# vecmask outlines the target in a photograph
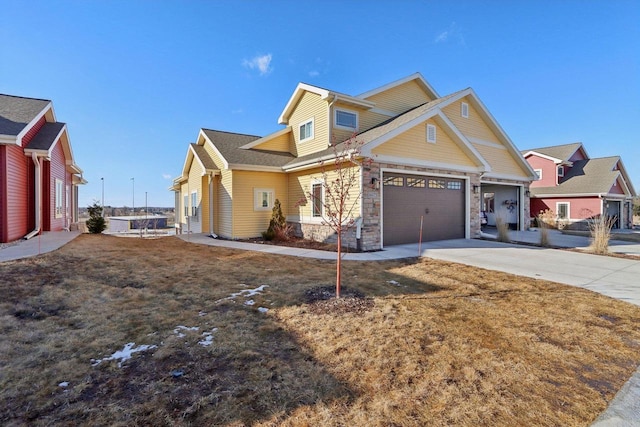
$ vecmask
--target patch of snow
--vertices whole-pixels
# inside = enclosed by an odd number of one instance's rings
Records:
[[[269,309],[264,307],[260,307],[259,306],[258,311],[262,313],[266,313],[270,310]]]
[[[201,310],[198,314],[199,317],[203,317],[207,315],[209,313],[202,311]]]
[[[218,302],[226,300],[231,300],[235,298],[243,296],[247,298],[257,295],[261,295],[261,293],[269,286],[267,285],[262,285],[257,288],[253,289],[245,289],[235,293],[232,293],[229,297],[221,299],[215,302]],[[247,285],[241,284],[241,286],[245,286]]]
[[[180,332],[181,330],[192,331],[198,331],[199,329],[199,327],[188,327],[180,325],[173,330],[173,331],[178,337],[182,337],[186,336],[184,333]]]
[[[388,283],[396,286],[400,286],[400,283],[394,280],[390,280],[388,281],[386,282]]]
[[[213,341],[213,333],[215,333],[218,329],[219,328],[214,328],[209,332],[205,332],[201,335],[205,338],[197,343],[201,345],[205,347],[206,347],[211,345]]]
[[[248,300],[244,302],[245,305],[252,306],[256,303],[255,302],[254,300]]]
[[[64,388],[68,387],[69,383],[70,382],[65,382],[67,381],[63,382],[62,382],[58,384],[58,386]]]
[[[96,360],[97,359],[91,359],[92,366],[96,366],[102,362],[102,361],[119,360],[118,367],[122,367],[122,363],[130,359],[134,353],[145,351],[156,348],[158,347],[155,345],[141,345],[135,348],[135,343],[131,342],[124,345],[122,350],[114,352],[111,356],[104,358]]]

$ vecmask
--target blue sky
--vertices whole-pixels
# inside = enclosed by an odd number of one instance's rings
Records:
[[[471,86],[519,149],[582,141],[591,157],[621,155],[636,189],[640,192],[640,1],[359,1],[74,1],[0,0],[0,93],[51,99],[59,121],[67,122],[76,161],[89,183],[80,189],[80,206],[100,201],[104,177],[105,205],[131,206],[135,191],[135,206],[144,206],[146,191],[149,206],[173,206],[172,179],[180,174],[188,147],[201,127],[262,136],[283,128],[276,121],[299,81],[356,95],[419,71],[441,96]]]

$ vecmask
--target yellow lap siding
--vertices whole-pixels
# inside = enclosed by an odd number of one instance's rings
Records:
[[[292,132],[288,132],[286,133],[270,139],[258,145],[253,147],[253,149],[274,151],[283,152],[292,152]]]
[[[440,163],[444,163],[463,166],[475,166],[473,162],[440,126],[433,119],[414,127],[373,149],[373,154],[423,160]],[[426,124],[436,125],[436,143],[432,143],[426,142]]]
[[[223,237],[229,238],[233,238],[233,208],[232,204],[233,200],[233,184],[232,171],[228,170],[222,170],[220,177],[216,177],[216,196],[214,199],[214,209],[215,213],[214,222],[217,228],[215,232]]]
[[[413,80],[372,96],[366,99],[376,103],[376,108],[393,112],[399,114],[419,105],[423,104],[431,100],[421,87]]]
[[[309,221],[312,217],[312,205],[308,195],[311,191],[311,186],[314,181],[322,181],[323,177],[323,169],[321,167],[310,170],[288,174],[288,181],[289,202],[287,206],[287,214],[293,217],[297,217],[302,221]],[[359,197],[361,190],[360,178],[358,173],[358,183],[351,189],[349,202],[347,208],[355,207],[352,211],[354,217],[360,217],[360,208],[361,198]],[[336,179],[338,175],[334,168],[333,163],[328,163],[326,169],[326,180],[329,181]],[[354,165],[351,168],[357,172],[360,168]],[[321,221],[318,217],[317,221]]]
[[[215,164],[218,169],[224,169],[224,164],[223,160],[217,153],[212,144],[208,141],[207,140],[204,144],[205,151],[207,152]]]
[[[287,192],[287,178],[285,174],[280,173],[242,171],[233,171],[233,238],[246,238],[259,236],[262,232],[267,230],[272,214],[272,210],[256,210],[254,204],[254,190],[259,189],[274,190],[274,200],[279,199],[284,210],[288,203]]]
[[[303,156],[324,150],[329,144],[328,102],[322,100],[319,95],[309,92],[305,92],[302,96],[289,119],[289,124],[292,128],[293,136],[295,143],[295,150],[294,154],[298,156]],[[300,125],[311,119],[315,122],[313,126],[314,138],[300,142]]]
[[[510,175],[520,177],[526,178],[528,175],[516,161],[507,149],[489,146],[483,144],[471,143],[491,167],[491,173],[496,174]]]
[[[469,102],[465,97],[445,107],[442,110],[447,117],[466,137],[470,137],[492,142],[502,145],[500,139],[491,129],[483,119],[476,109]],[[468,119],[461,116],[461,102],[467,102],[469,110]]]

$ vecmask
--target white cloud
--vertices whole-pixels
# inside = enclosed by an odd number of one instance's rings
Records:
[[[250,60],[243,60],[243,66],[250,69],[257,69],[261,75],[265,75],[271,72],[273,69],[270,64],[271,64],[272,56],[273,55],[269,54],[264,55],[255,57]]]
[[[162,175],[163,179],[167,180],[171,180],[172,179],[172,175],[171,174],[163,173]]]
[[[313,70],[308,73],[310,77],[316,77],[320,75],[320,72],[315,70]]]
[[[447,30],[440,32],[435,38],[433,43],[445,43],[449,41],[457,42],[460,46],[466,46],[465,38],[460,28],[457,26],[456,22],[452,22]]]

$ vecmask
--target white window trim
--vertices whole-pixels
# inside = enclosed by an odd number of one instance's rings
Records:
[[[338,129],[354,131],[357,131],[359,127],[359,115],[357,111],[352,110],[344,108],[335,108],[334,113],[334,127]],[[355,115],[355,127],[351,127],[338,124],[337,115],[338,117],[338,112],[342,112]]]
[[[558,177],[564,177],[564,167],[562,165],[558,165],[557,168],[557,173]]]
[[[268,188],[254,188],[254,211],[270,211],[273,209],[275,197],[274,199],[275,194],[274,189]],[[261,195],[267,192],[268,196],[267,207],[262,206],[262,199]]]
[[[324,181],[315,179],[317,180],[312,180],[310,184],[311,204],[310,218],[313,220],[318,221],[323,219],[325,214],[325,202],[324,204],[325,196],[325,192]],[[320,200],[321,216],[314,216],[315,206],[315,200],[313,196],[313,187],[316,185],[320,185],[321,191],[321,202]]]
[[[534,172],[538,175],[538,179],[536,180],[541,180],[543,175],[543,169],[534,169]]]
[[[461,116],[464,118],[469,118],[469,104],[464,102],[462,102],[461,105]]]
[[[437,137],[437,130],[436,126],[431,124],[427,124],[426,129],[426,141],[429,143],[436,143]],[[433,138],[431,138],[431,135],[433,135]]]
[[[185,219],[189,216],[189,195],[187,194],[185,194],[183,198],[183,212]]]
[[[191,213],[190,217],[197,218],[198,216],[197,196],[197,190],[190,192],[190,197],[191,209],[190,213]],[[194,194],[195,196],[195,205],[194,202]]]
[[[55,178],[55,218],[61,218],[63,215],[63,194],[64,184],[61,179]]]
[[[315,128],[314,119],[313,117],[310,119],[300,123],[298,127],[299,134],[300,140],[299,138],[299,142],[303,142],[308,141],[314,139]],[[300,131],[302,127],[308,125],[306,124],[311,124],[311,131],[309,136],[303,139],[300,136]]]
[[[564,219],[568,220],[571,218],[570,211],[570,202],[556,202],[556,218],[560,219]],[[566,205],[567,207],[567,217],[565,218],[560,218],[559,213],[559,206],[561,205]]]

